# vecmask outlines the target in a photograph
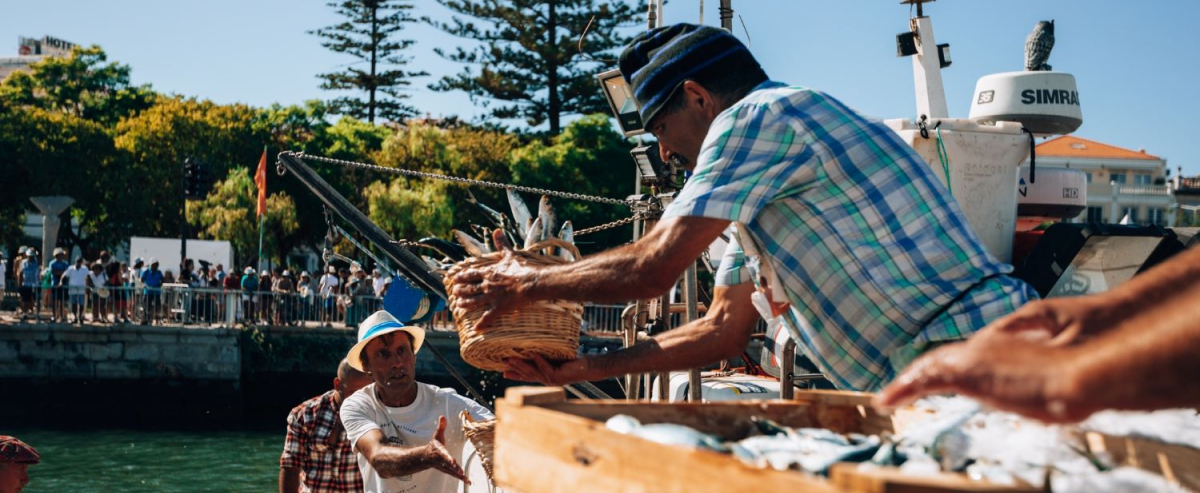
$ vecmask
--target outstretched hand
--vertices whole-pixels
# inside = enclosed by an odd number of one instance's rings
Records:
[[[463,470],[445,447],[445,431],[447,424],[446,416],[439,416],[438,427],[429,443],[426,446],[427,457],[430,462],[430,467],[459,479],[469,485],[471,482]]]
[[[537,278],[536,268],[527,265],[525,261],[514,253],[500,229],[495,231],[493,243],[499,247],[503,255],[499,262],[487,266],[468,269],[454,274],[453,285],[450,294],[457,299],[456,308],[469,311],[481,309],[485,310],[475,327],[477,331],[485,330],[498,320],[498,317],[531,301],[526,295],[530,286]]]
[[[504,377],[513,380],[534,382],[549,386],[560,386],[575,382],[586,380],[587,361],[585,357],[573,360],[552,363],[539,355],[534,355],[531,359],[525,360],[517,358],[510,358],[506,360],[507,368],[504,372]]]
[[[874,402],[877,408],[886,409],[902,406],[928,394],[952,392],[975,398],[984,404],[997,409],[1017,413],[1047,422],[1075,422],[1083,419],[1100,408],[1100,404],[1090,405],[1080,397],[1074,384],[1072,368],[1080,353],[1074,348],[1052,343],[1045,333],[1015,330],[985,330],[966,341],[941,347],[919,358],[877,395]]]

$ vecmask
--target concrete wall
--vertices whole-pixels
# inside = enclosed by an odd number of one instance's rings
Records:
[[[91,326],[83,327],[61,324],[18,324],[0,325],[0,379],[33,378],[102,380],[115,379],[165,379],[238,381],[241,375],[240,330],[131,326]]]

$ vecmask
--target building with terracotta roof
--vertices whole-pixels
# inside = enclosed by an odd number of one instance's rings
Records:
[[[1145,149],[1135,151],[1070,135],[1065,135],[1048,140],[1036,146],[1037,166],[1064,167],[1085,171],[1088,183],[1087,210],[1071,222],[1119,223],[1127,215],[1132,223],[1145,225],[1156,224],[1169,227],[1174,225],[1178,205],[1172,184],[1168,182],[1169,173],[1165,159],[1146,153]]]

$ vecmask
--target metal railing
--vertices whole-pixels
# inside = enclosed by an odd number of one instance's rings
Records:
[[[372,295],[351,296],[339,295],[324,296],[314,292],[309,293],[232,290],[221,288],[197,288],[182,284],[167,284],[157,289],[130,286],[74,289],[69,287],[35,288],[33,309],[25,312],[17,301],[19,291],[9,283],[4,297],[15,310],[4,314],[35,322],[86,323],[125,323],[151,325],[176,325],[206,327],[231,327],[245,324],[258,325],[356,328],[361,321],[383,307],[382,300]],[[622,316],[627,304],[585,304],[582,331],[586,333],[619,334],[622,330]],[[456,330],[449,311],[440,311],[422,325],[439,330]],[[681,314],[671,314],[671,326],[678,326]],[[761,322],[755,333],[764,332],[764,326]]]

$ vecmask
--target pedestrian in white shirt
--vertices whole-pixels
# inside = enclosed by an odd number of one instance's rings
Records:
[[[78,257],[73,265],[67,268],[63,276],[68,292],[71,311],[74,317],[74,323],[82,325],[84,318],[85,297],[87,289],[87,279],[89,274],[89,270],[83,257]]]

